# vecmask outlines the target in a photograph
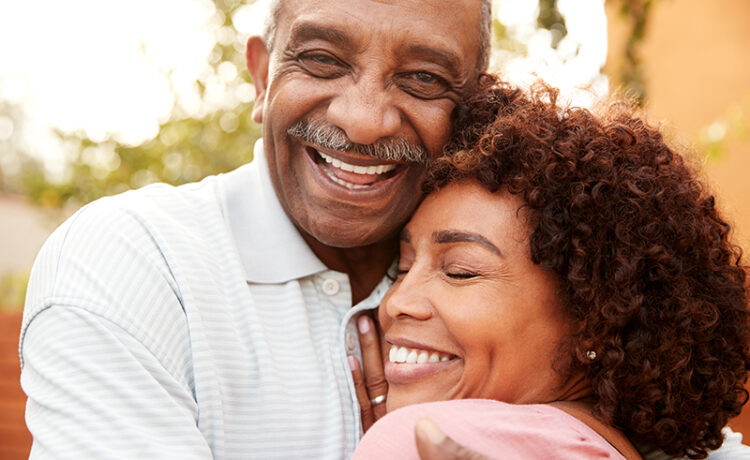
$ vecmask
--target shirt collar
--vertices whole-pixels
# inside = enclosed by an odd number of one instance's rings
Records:
[[[247,281],[253,283],[281,283],[305,277],[328,269],[317,257],[309,247],[288,217],[279,202],[270,179],[262,139],[258,139],[254,147],[254,161],[222,176],[225,211],[245,273]]]

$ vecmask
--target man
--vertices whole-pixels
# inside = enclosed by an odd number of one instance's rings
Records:
[[[459,100],[473,88],[486,65],[489,46],[489,0],[286,0],[276,3],[265,39],[250,38],[246,56],[257,92],[254,120],[263,123],[263,140],[257,144],[255,161],[233,172],[179,188],[158,185],[98,201],[84,208],[55,232],[37,258],[30,282],[21,337],[22,385],[28,395],[27,424],[34,438],[31,458],[341,458],[350,456],[361,434],[360,416],[346,354],[359,354],[354,319],[361,311],[376,307],[388,284],[385,274],[397,254],[395,236],[418,203],[426,159],[439,153],[449,134],[451,113]]]

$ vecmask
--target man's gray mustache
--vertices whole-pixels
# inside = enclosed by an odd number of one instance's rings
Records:
[[[411,143],[402,138],[389,137],[380,139],[372,144],[358,144],[351,142],[341,129],[323,122],[310,122],[303,120],[288,129],[287,133],[320,147],[335,150],[357,153],[381,160],[407,162],[426,164],[430,158],[426,148]]]

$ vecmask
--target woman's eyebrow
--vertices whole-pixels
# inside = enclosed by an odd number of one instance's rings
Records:
[[[487,248],[500,257],[504,257],[502,251],[485,237],[479,234],[470,232],[451,230],[436,231],[432,235],[433,240],[437,243],[449,243],[464,242],[477,243]]]

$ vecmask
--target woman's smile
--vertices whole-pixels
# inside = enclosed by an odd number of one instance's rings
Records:
[[[429,347],[409,340],[388,338],[387,336],[386,341],[390,347],[385,359],[384,368],[385,375],[390,384],[406,384],[448,369],[460,363],[460,358],[454,354]]]

